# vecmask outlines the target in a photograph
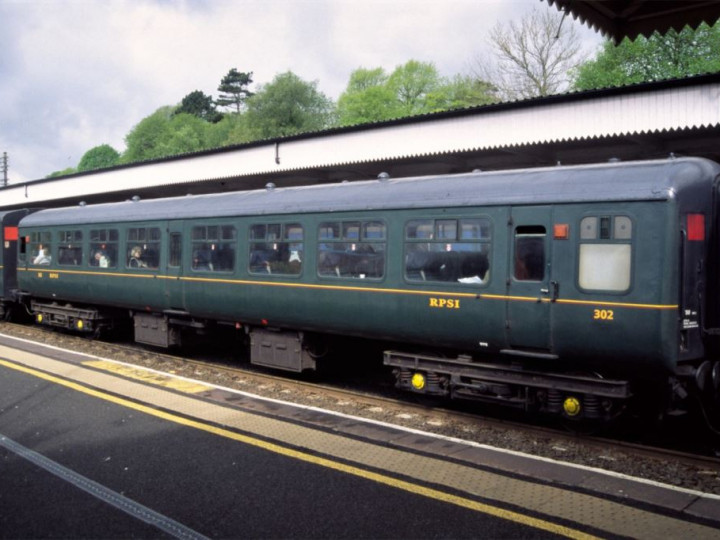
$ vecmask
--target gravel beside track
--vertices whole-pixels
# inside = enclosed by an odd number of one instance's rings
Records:
[[[655,455],[650,451],[632,446],[618,447],[608,441],[588,440],[583,437],[471,415],[419,406],[415,404],[356,393],[349,396],[340,391],[334,391],[279,377],[269,376],[264,372],[227,370],[223,367],[194,362],[178,356],[93,340],[33,327],[0,322],[0,333],[102,357],[130,363],[267,397],[313,406],[505,449],[616,472],[684,488],[720,495],[720,460],[692,460],[678,454]]]

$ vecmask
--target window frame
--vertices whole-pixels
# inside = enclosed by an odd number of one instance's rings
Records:
[[[29,234],[29,239],[26,244],[26,256],[28,252],[30,257],[27,257],[27,264],[35,266],[48,266],[52,265],[54,261],[53,243],[53,231],[49,229],[32,231]],[[35,262],[38,258],[40,248],[46,250],[45,254],[48,262]]]
[[[135,271],[139,270],[144,271],[157,271],[161,265],[161,259],[163,240],[162,228],[156,224],[150,225],[140,225],[133,227],[129,227],[125,229],[125,248],[126,252],[125,263],[125,268]],[[143,235],[138,234],[138,238],[131,238],[133,231],[144,231]],[[141,250],[141,257],[134,257],[133,254],[138,246]],[[132,264],[133,259],[138,259],[141,264],[138,267]],[[151,257],[145,255],[152,247]],[[152,233],[157,232],[157,237]]]
[[[634,286],[634,276],[637,229],[637,222],[630,213],[620,212],[608,212],[602,211],[598,212],[587,213],[581,216],[578,222],[579,230],[577,245],[576,270],[576,284],[580,292],[592,294],[626,295],[630,293]],[[583,253],[583,246],[628,246],[629,252],[626,257],[627,265],[623,270],[628,285],[624,288],[591,288],[583,285],[583,267],[585,260]],[[583,224],[586,220],[596,218],[593,237],[583,230]],[[619,219],[625,220],[629,225],[629,231],[617,231]],[[607,262],[607,253],[602,254],[598,253],[592,255],[588,252],[585,258],[595,257]],[[603,219],[607,219],[608,226],[603,225]],[[615,264],[623,264],[622,260],[618,259]],[[617,271],[612,271],[612,275],[617,277]],[[588,273],[587,279],[593,277]]]
[[[303,275],[305,263],[306,231],[305,225],[296,219],[289,221],[257,221],[249,223],[248,232],[248,251],[247,272],[253,276],[279,276],[287,278],[298,278]],[[300,237],[292,237],[299,229]]]
[[[190,229],[190,245],[191,251],[190,268],[191,272],[208,273],[233,274],[236,270],[237,264],[238,242],[238,228],[235,223],[223,222],[219,223],[193,223]],[[202,253],[202,261],[200,256]]]
[[[386,220],[375,217],[357,217],[335,220],[322,220],[317,225],[317,239],[315,272],[319,279],[380,282],[386,279],[388,255],[388,226]],[[323,230],[338,232],[330,236],[323,234]],[[375,236],[375,232],[380,232],[380,236]],[[342,249],[332,249],[331,245]]]
[[[118,267],[120,248],[120,230],[109,226],[93,228],[88,231],[88,243],[89,247],[88,260],[88,265],[93,268],[109,268],[114,269]],[[101,259],[97,259],[99,264],[94,264],[96,254],[101,253]],[[101,261],[104,256],[106,264],[104,265]]]
[[[492,217],[486,214],[474,215],[457,214],[438,216],[414,216],[405,220],[403,227],[403,254],[402,271],[405,282],[415,285],[421,284],[486,287],[490,284],[492,275],[491,270],[494,229]],[[466,233],[477,227],[477,235],[468,237]],[[443,279],[443,272],[447,275],[449,279]],[[454,230],[454,234],[449,233]]]

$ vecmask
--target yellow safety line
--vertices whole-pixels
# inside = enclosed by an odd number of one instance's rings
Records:
[[[124,377],[138,380],[155,385],[172,389],[186,393],[195,394],[212,390],[212,386],[205,384],[182,379],[143,369],[101,360],[83,361],[82,365],[110,372]]]
[[[145,274],[60,270],[54,269],[50,270],[39,267],[34,269],[27,269],[19,268],[18,271],[37,272],[43,272],[59,274],[89,275],[119,277],[174,280],[190,282],[215,283],[256,286],[345,291],[428,296],[438,296],[495,300],[550,303],[573,305],[622,307],[640,309],[671,310],[678,309],[678,304],[649,304],[629,303],[599,300],[583,300],[561,299],[552,300],[544,297],[533,297],[479,293],[471,293],[425,290],[416,290],[370,287],[312,284],[301,283],[215,278]]]
[[[0,359],[1,365],[100,399],[168,421],[199,430],[249,445],[284,456],[369,480],[404,491],[475,511],[570,538],[588,540],[597,538],[584,532],[560,525],[448,493],[359,468],[269,442],[166,412],[162,411],[118,397],[17,364],[9,360]]]

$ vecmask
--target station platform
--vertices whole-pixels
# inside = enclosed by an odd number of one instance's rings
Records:
[[[129,365],[0,335],[0,538],[72,537],[77,538],[236,537],[331,538],[496,538],[720,538],[720,497],[679,489],[339,414],[259,397]]]

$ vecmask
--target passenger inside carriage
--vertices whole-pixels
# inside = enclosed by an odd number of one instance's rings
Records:
[[[133,268],[147,268],[148,264],[143,260],[143,249],[139,246],[134,246],[131,250],[129,256],[128,263],[128,267]]]
[[[94,254],[94,259],[93,266],[98,266],[102,268],[108,268],[110,265],[110,261],[106,254],[99,250]]]
[[[41,265],[49,265],[51,262],[51,257],[47,248],[39,247],[38,253],[34,259],[32,264]]]

